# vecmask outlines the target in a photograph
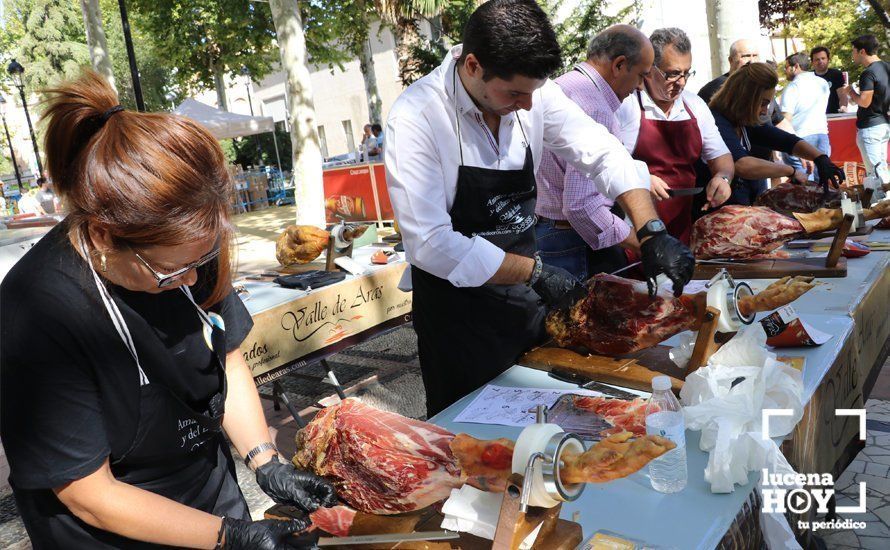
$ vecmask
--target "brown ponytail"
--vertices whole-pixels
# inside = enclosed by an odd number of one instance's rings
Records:
[[[207,131],[187,118],[167,113],[108,112],[118,105],[118,98],[108,83],[94,71],[86,70],[79,78],[46,91],[44,118],[46,122],[45,147],[48,169],[56,190],[68,210],[69,237],[76,246],[78,235],[90,225],[102,226],[110,232],[117,246],[175,246],[213,237],[219,237],[221,249],[216,285],[203,305],[208,306],[218,302],[231,290],[231,247],[233,231],[228,217],[232,184],[219,143]]]

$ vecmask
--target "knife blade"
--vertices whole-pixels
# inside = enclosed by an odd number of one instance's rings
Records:
[[[679,197],[695,195],[700,193],[704,191],[704,187],[693,187],[695,188],[672,189],[667,190],[668,195],[672,197]]]
[[[333,546],[340,546],[372,544],[397,543],[411,541],[422,541],[449,540],[459,538],[459,533],[454,531],[441,530],[437,531],[406,533],[401,533],[370,535],[363,535],[339,537],[320,537],[316,543],[318,547]]]
[[[574,372],[558,368],[554,368],[547,374],[554,379],[569,383],[578,385],[579,388],[588,390],[597,391],[610,397],[614,397],[622,399],[632,400],[640,396],[635,394],[604,384]]]

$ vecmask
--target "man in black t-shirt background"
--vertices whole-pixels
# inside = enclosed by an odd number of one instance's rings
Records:
[[[843,73],[839,69],[829,67],[830,57],[830,53],[829,49],[823,46],[817,46],[811,50],[810,57],[813,70],[816,75],[826,80],[830,84],[831,89],[826,110],[826,114],[838,113],[846,110],[846,96],[839,97],[838,90],[843,88],[846,84],[843,77]]]
[[[887,168],[887,147],[890,140],[890,126],[887,113],[890,106],[890,76],[887,63],[883,62],[878,55],[878,41],[874,35],[863,35],[853,40],[853,62],[866,68],[859,78],[859,91],[847,86],[841,89],[841,93],[848,93],[851,100],[858,105],[857,116],[857,141],[868,176],[877,174],[884,184],[890,182],[890,172]]]

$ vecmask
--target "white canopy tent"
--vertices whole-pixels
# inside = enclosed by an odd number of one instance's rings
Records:
[[[280,170],[281,164],[279,154],[274,122],[273,117],[253,116],[227,112],[187,97],[174,111],[175,113],[192,119],[202,125],[217,139],[224,139],[248,136],[262,133],[271,132],[275,143],[276,156]]]

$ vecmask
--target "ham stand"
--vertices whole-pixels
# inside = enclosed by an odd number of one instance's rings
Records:
[[[580,438],[574,434],[564,432],[558,425],[546,423],[546,408],[542,405],[537,405],[536,423],[524,429],[517,440],[514,450],[512,466],[513,473],[508,480],[492,546],[492,550],[514,550],[537,529],[532,548],[542,550],[572,550],[582,542],[582,527],[577,523],[559,518],[562,502],[575,501],[584,490],[584,484],[564,485],[560,478],[561,456],[566,449],[571,448],[583,453],[584,448]]]

